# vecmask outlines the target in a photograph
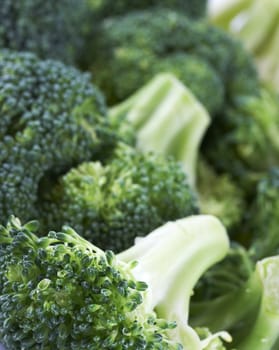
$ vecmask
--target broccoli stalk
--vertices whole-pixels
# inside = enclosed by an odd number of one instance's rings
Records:
[[[191,303],[191,312],[190,323],[195,326],[210,325],[210,331],[215,332],[221,329],[229,331],[233,339],[233,348],[240,350],[245,350],[249,349],[258,350],[268,350],[273,349],[273,345],[278,341],[279,317],[279,299],[278,294],[279,282],[278,278],[279,260],[279,256],[275,256],[259,260],[256,264],[255,268],[248,280],[238,289],[215,299],[196,303]]]
[[[116,256],[110,251],[105,252],[82,238],[72,229],[65,226],[61,232],[52,231],[46,236],[38,238],[34,232],[38,229],[37,223],[33,222],[23,225],[13,216],[6,226],[0,228],[0,340],[9,350],[22,349],[97,349],[178,350],[182,349],[200,350],[208,346],[206,339],[201,340],[187,322],[189,302],[193,286],[204,270],[225,256],[228,250],[228,238],[224,227],[219,220],[211,216],[194,216],[163,225],[133,247]],[[211,342],[213,335],[207,339]]]
[[[241,40],[249,51],[255,56],[260,76],[265,81],[274,86],[277,91],[279,90],[278,79],[279,70],[278,63],[278,50],[279,46],[278,33],[278,28],[279,4],[277,0],[269,0],[265,1],[259,0],[234,0],[231,5],[229,1],[223,2],[225,6],[209,6],[209,15],[213,23],[218,26],[228,30],[235,36]],[[260,25],[259,26],[259,19],[260,17]]]
[[[172,155],[177,161],[181,163],[189,178],[189,183],[194,184],[195,180],[197,155],[202,138],[210,122],[210,117],[206,110],[187,87],[180,82],[175,76],[169,73],[162,73],[154,77],[151,81],[122,103],[110,108],[109,113],[111,119],[127,119],[135,128],[137,135],[137,148],[145,152],[152,151],[166,155]]]
[[[158,316],[170,321],[175,320],[177,324],[175,331],[175,338],[182,343],[185,349],[200,349],[198,337],[188,325],[188,315],[190,298],[194,287],[201,275],[211,266],[220,260],[224,258],[228,250],[228,239],[224,228],[216,217],[204,215],[205,216],[194,216],[168,223],[137,243],[132,247],[118,255],[119,259],[125,262],[133,260],[138,261],[138,265],[134,268],[133,273],[137,280],[145,281],[149,287],[149,298],[147,306],[151,309],[155,309]]]
[[[209,2],[208,10],[208,14],[211,20],[214,24],[223,28],[227,30],[230,29],[231,22],[234,17],[242,11],[246,10],[250,6],[253,1],[254,0],[228,0],[224,2],[225,1],[214,1],[214,0]]]
[[[275,256],[273,257],[269,257],[262,260],[257,263],[255,273],[260,281],[261,285],[261,301],[259,311],[251,330],[242,341],[238,344],[237,349],[242,350],[250,349],[257,350],[268,350],[277,348],[274,347],[279,340],[279,335],[278,331],[279,327],[279,293],[278,295],[279,285],[278,273],[279,267],[279,256]]]

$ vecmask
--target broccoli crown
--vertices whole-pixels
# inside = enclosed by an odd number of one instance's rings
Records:
[[[185,13],[191,17],[199,17],[205,15],[206,11],[207,1],[205,0],[199,0],[195,1],[187,0],[143,0],[135,0],[131,1],[125,0],[106,0],[102,1],[96,0],[88,0],[92,10],[93,10],[96,17],[103,18],[123,14],[137,10],[143,10],[148,8],[157,6],[169,8],[176,9]]]
[[[210,163],[214,165],[216,169],[230,173],[235,177],[239,184],[249,192],[254,191],[255,184],[271,166],[279,165],[279,144],[278,140],[279,122],[279,100],[278,95],[265,87],[261,87],[260,92],[258,96],[244,96],[239,97],[236,104],[226,109],[226,119],[221,115],[216,121],[213,126],[209,129],[204,142],[204,153]]]
[[[242,221],[246,210],[246,205],[243,191],[241,189],[238,184],[234,182],[229,174],[217,174],[211,166],[202,158],[198,161],[197,176],[197,187],[199,195],[199,203],[201,212],[205,214],[209,214],[217,216],[228,230],[231,236],[237,231],[238,227]]]
[[[34,204],[36,200],[39,183],[46,174],[55,174],[66,171],[74,165],[86,160],[90,160],[101,150],[114,142],[114,135],[105,116],[105,107],[103,97],[90,81],[90,76],[82,73],[57,61],[49,60],[41,61],[34,54],[5,51],[0,51],[0,58],[0,150],[0,217],[4,218],[11,214],[17,215],[23,219],[34,217]]]
[[[0,227],[0,261],[1,265],[0,276],[1,303],[0,308],[0,340],[9,350],[24,349],[102,349],[173,350],[183,349],[180,345],[169,339],[167,332],[174,327],[173,323],[157,318],[154,312],[149,313],[140,305],[144,305],[144,292],[147,287],[146,283],[136,281],[131,272],[134,265],[118,261],[112,252],[104,252],[83,239],[72,228],[64,227],[62,232],[51,231],[46,237],[38,238],[35,233],[39,224],[33,221],[23,225],[13,216],[6,226]]]
[[[0,11],[0,48],[7,48],[20,51],[29,51],[37,53],[41,58],[51,58],[60,59],[66,62],[72,62],[75,56],[82,44],[81,38],[82,20],[85,15],[85,2],[72,0],[49,1],[39,0],[23,0],[19,1],[7,0],[2,0]]]
[[[279,229],[278,224],[279,202],[279,167],[274,167],[259,181],[254,202],[251,207],[249,215],[247,219],[247,226],[246,230],[249,234],[251,239],[250,253],[255,260],[261,259],[273,255],[279,254]]]
[[[167,159],[151,153],[142,154],[129,147],[123,145],[118,148],[110,161],[103,165],[99,162],[87,162],[82,164],[77,168],[72,169],[58,180],[50,192],[43,193],[40,200],[41,206],[41,216],[47,228],[59,229],[63,223],[70,225],[88,239],[104,249],[111,249],[115,251],[120,251],[127,248],[133,244],[135,237],[144,236],[163,223],[189,215],[197,213],[198,209],[195,193],[189,186],[187,176],[178,163],[171,159]]]
[[[160,70],[167,70],[178,75],[181,81],[196,93],[201,102],[207,107],[210,113],[214,115],[221,111],[224,105],[233,103],[238,95],[256,93],[258,84],[257,75],[251,58],[237,41],[231,38],[228,34],[204,21],[196,21],[189,19],[185,14],[165,9],[158,9],[151,11],[141,11],[130,13],[121,17],[110,18],[104,21],[96,38],[96,47],[92,61],[92,68],[95,73],[95,78],[106,93],[110,103],[114,103],[127,97],[150,79]],[[203,87],[199,85],[202,80],[204,82]]]

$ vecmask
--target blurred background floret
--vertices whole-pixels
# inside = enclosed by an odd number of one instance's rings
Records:
[[[133,1],[125,0],[88,0],[89,6],[97,18],[102,19],[113,16],[131,12],[137,10],[152,9],[157,7],[173,9],[186,14],[190,17],[196,18],[201,17],[206,15],[207,5],[207,0],[199,0],[195,1],[187,0],[131,0]]]
[[[83,36],[85,32],[86,5],[86,1],[64,0],[54,1],[56,0],[22,0],[18,1],[10,0],[2,0],[0,10],[0,48],[7,48],[19,51],[28,51],[36,53],[40,58],[52,58],[59,59],[68,63],[73,63],[77,58],[81,48],[83,47]]]
[[[89,75],[81,73],[74,68],[65,65],[59,61],[47,60],[40,60],[35,54],[1,50],[0,55],[0,88],[1,94],[0,121],[0,216],[4,218],[13,213],[25,219],[34,216],[35,204],[39,183],[46,174],[52,175],[61,173],[82,161],[89,160],[101,150],[105,152],[106,145],[110,148],[115,140],[111,127],[105,117],[106,110],[103,95],[92,83]]]
[[[204,20],[196,21],[191,19],[184,14],[173,10],[159,8],[152,11],[147,10],[131,12],[120,17],[112,17],[103,21],[95,40],[95,48],[91,61],[91,68],[95,75],[96,83],[105,91],[109,103],[115,103],[127,97],[149,80],[159,71],[168,71],[178,75],[179,79],[186,85],[195,92],[197,96],[213,115],[221,111],[226,103],[231,103],[237,94],[254,93],[257,88],[257,76],[251,58],[241,46],[222,30],[210,25]]]

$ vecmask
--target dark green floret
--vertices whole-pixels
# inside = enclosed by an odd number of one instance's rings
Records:
[[[143,154],[129,147],[122,145],[115,152],[110,160],[104,164],[100,162],[88,162],[81,164],[78,168],[73,168],[59,179],[52,189],[46,188],[39,199],[40,215],[47,228],[59,229],[64,224],[70,225],[88,239],[104,249],[112,249],[117,252],[127,248],[133,244],[135,237],[144,236],[165,222],[198,213],[198,209],[196,195],[189,185],[187,176],[179,164],[171,158],[167,158],[151,153]]]
[[[98,83],[107,94],[109,102],[113,103],[125,99],[152,78],[155,73],[166,71],[176,74],[185,85],[192,90],[212,115],[222,111],[225,105],[233,103],[237,95],[256,93],[258,85],[256,73],[251,59],[242,46],[223,31],[201,20],[197,21],[192,20],[182,13],[164,9],[157,9],[152,11],[145,10],[127,14],[120,17],[110,18],[104,21],[96,38],[96,46],[92,60],[92,69],[95,73],[95,78]]]
[[[197,171],[197,188],[199,200],[199,204],[201,213],[215,215],[221,220],[227,229],[231,237],[233,238],[234,234],[238,232],[238,228],[245,216],[246,211],[245,194],[241,189],[237,183],[235,183],[229,174],[219,174],[214,171],[214,168],[207,163],[204,158],[200,158],[198,162]]]
[[[151,8],[158,7],[168,8],[181,11],[189,16],[194,18],[204,16],[206,12],[207,0],[198,0],[194,1],[190,0],[132,0],[105,0],[101,1],[97,0],[88,0],[89,6],[93,10],[94,16],[101,19],[113,16],[128,13],[137,10],[142,10]]]
[[[265,87],[261,87],[258,96],[248,95],[240,96],[236,101],[235,106],[229,106],[223,114],[221,113],[207,133],[204,145],[204,153],[209,161],[218,171],[230,173],[239,184],[250,195],[253,193],[258,181],[263,177],[270,167],[279,165],[279,143],[278,139],[279,125],[279,96],[273,91]]]
[[[86,14],[86,1],[64,0],[50,0],[46,1],[42,0],[22,0],[18,1],[10,0],[1,0],[0,15],[0,48],[6,48],[19,51],[31,51],[43,58],[52,58],[59,59],[65,62],[73,62],[83,44],[82,40],[83,24]]]
[[[13,216],[6,225],[0,227],[0,341],[9,350],[69,349],[78,350],[100,349],[109,350],[115,349],[154,350],[178,350],[187,349],[198,350],[202,349],[202,343],[198,334],[189,326],[187,317],[190,297],[193,286],[204,271],[225,256],[228,248],[228,239],[224,227],[216,218],[208,216],[195,216],[168,223],[142,239],[139,243],[118,255],[114,255],[112,251],[104,251],[79,236],[72,228],[65,226],[58,232],[53,231],[41,238],[37,237],[38,222],[33,221],[23,225]],[[211,333],[208,340],[211,344]]]
[[[106,111],[103,96],[99,91],[90,81],[90,76],[82,73],[57,61],[51,60],[39,60],[35,55],[28,53],[18,53],[4,50],[0,52],[0,196],[0,216],[2,220],[12,213],[24,219],[34,218],[35,204],[40,181],[47,175],[59,174],[68,170],[73,166],[87,160],[91,160],[99,152],[104,152],[112,146],[116,139],[114,133],[105,116]]]
[[[176,350],[180,349],[179,345],[170,344],[165,333],[172,325],[155,317],[154,313],[141,314],[140,309],[143,302],[143,293],[147,287],[145,283],[137,282],[129,271],[133,267],[116,261],[113,252],[104,252],[83,239],[73,230],[65,227],[62,232],[50,232],[47,237],[39,238],[35,235],[34,221],[23,226],[16,219],[12,219],[6,227],[1,227],[0,251],[1,270],[0,275],[1,295],[0,318],[0,339],[9,350],[24,349],[100,349],[154,349]]]
[[[255,261],[262,258],[279,254],[279,227],[278,223],[279,207],[279,168],[274,166],[259,182],[256,191],[255,198],[247,218],[247,224],[246,231],[250,239],[250,253]]]

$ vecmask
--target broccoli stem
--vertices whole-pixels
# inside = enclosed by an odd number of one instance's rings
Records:
[[[255,311],[260,304],[261,294],[261,282],[256,274],[252,274],[248,281],[239,289],[228,294],[217,298],[215,300],[211,300],[199,302],[191,302],[190,319],[192,325],[201,327],[207,325],[213,333],[224,329],[229,330],[235,325],[244,319],[246,320],[253,319]]]
[[[124,262],[128,262],[134,260],[138,261],[138,265],[134,268],[133,273],[136,279],[147,283],[149,289],[146,306],[151,310],[155,309],[158,316],[170,321],[176,321],[177,326],[174,331],[178,341],[182,343],[185,349],[202,349],[197,336],[188,325],[188,315],[190,298],[194,287],[196,283],[203,273],[211,266],[224,258],[229,249],[229,243],[225,228],[217,218],[209,215],[198,215],[189,217],[172,222],[170,222],[156,230],[146,238],[140,239],[136,245],[123,252],[118,254],[118,258]]]
[[[253,0],[227,0],[225,1],[221,1],[223,2],[218,1],[214,3],[214,1],[209,2],[209,14],[212,20],[216,25],[228,30],[230,26],[232,20],[240,11],[244,10],[250,6]]]
[[[239,31],[239,36],[244,42],[246,46],[250,51],[255,53],[259,53],[264,50],[270,39],[277,26],[278,20],[278,13],[279,9],[277,0],[265,1],[265,2],[261,1],[255,1],[249,9],[248,16],[246,21]],[[259,15],[260,17],[261,25],[259,25]]]
[[[140,129],[154,112],[158,107],[158,101],[163,101],[167,94],[173,84],[173,79],[172,75],[168,74],[160,74],[148,84],[143,87],[138,91],[130,97],[123,102],[117,105],[110,108],[109,112],[110,118],[117,118],[122,115],[127,116],[129,120],[134,126],[136,129]]]
[[[279,341],[279,296],[278,292],[279,288],[279,280],[278,276],[279,264],[279,256],[272,257],[266,258],[257,263],[256,268],[256,273],[261,281],[261,286],[262,294],[261,303],[257,317],[249,333],[240,344],[236,345],[238,350],[245,350],[249,349],[258,350],[270,350]]]
[[[210,118],[206,110],[185,85],[184,85],[170,73],[166,73],[158,75],[139,91],[121,104],[110,109],[109,114],[111,119],[125,118],[135,127],[137,134],[137,148],[145,152],[152,151],[166,155],[171,155],[180,163],[188,175],[190,184],[194,185],[196,172],[196,163],[197,155],[202,138],[210,122]]]
[[[274,32],[270,34],[270,35],[264,46],[261,51],[258,52],[256,58],[257,64],[259,68],[260,77],[269,83],[270,81],[277,91],[279,91],[278,77],[278,73],[276,74],[276,69],[278,72],[278,64],[279,42],[279,30],[278,26],[274,28]],[[276,24],[278,23],[279,17],[279,9],[277,12]]]

